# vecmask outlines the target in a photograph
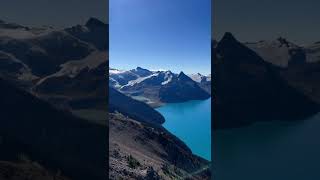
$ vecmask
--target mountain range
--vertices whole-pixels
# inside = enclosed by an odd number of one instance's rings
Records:
[[[274,41],[261,41],[254,43],[244,43],[240,42],[230,33],[226,33],[220,41],[213,42],[212,51],[212,60],[214,68],[214,72],[215,81],[213,82],[214,92],[213,96],[214,118],[213,129],[237,127],[254,123],[260,121],[264,121],[283,120],[288,121],[301,120],[313,115],[319,111],[319,87],[318,83],[320,79],[319,72],[319,67],[320,59],[317,55],[319,51],[316,44],[312,46],[302,47],[290,42],[283,38],[279,38]]]
[[[153,71],[139,67],[138,68],[126,71],[112,68],[109,69],[109,85],[123,93],[136,99],[147,103],[153,106],[158,106],[164,103],[184,102],[190,100],[201,100],[206,99],[210,97],[211,85],[211,75],[206,76],[199,74],[187,75],[182,72],[176,74],[170,71]]]

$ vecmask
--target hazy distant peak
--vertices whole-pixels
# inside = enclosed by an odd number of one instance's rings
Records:
[[[152,72],[147,69],[140,67],[138,67],[129,71],[134,72]]]
[[[14,23],[9,23],[2,20],[0,20],[0,28],[11,29],[24,29],[28,30],[30,28]]]
[[[135,70],[139,71],[140,70],[145,70],[150,71],[146,69],[138,66]]]

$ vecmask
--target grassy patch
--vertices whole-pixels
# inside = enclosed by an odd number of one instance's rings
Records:
[[[141,166],[140,162],[131,155],[130,154],[127,158],[128,166],[131,168],[135,169],[140,166]]]

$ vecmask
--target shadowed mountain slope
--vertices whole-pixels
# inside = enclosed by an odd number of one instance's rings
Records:
[[[109,86],[109,112],[114,112],[116,111],[130,117],[139,121],[152,123],[155,124],[161,124],[165,121],[163,116],[145,103],[135,100],[119,92],[113,88]]]
[[[1,98],[0,105],[1,112],[0,133],[3,141],[7,141],[14,142],[13,146],[21,148],[13,148],[5,154],[0,155],[5,157],[16,156],[15,152],[27,153],[29,157],[47,167],[54,169],[59,169],[66,175],[74,179],[82,180],[93,179],[106,179],[105,169],[107,166],[105,157],[107,153],[107,130],[106,126],[94,124],[78,118],[73,117],[70,113],[57,110],[47,103],[27,93],[0,79]]]
[[[314,114],[319,111],[319,105],[289,85],[279,74],[278,68],[265,61],[253,51],[235,39],[231,33],[226,33],[222,39],[213,50],[213,56],[214,75],[215,79],[213,85],[215,89],[214,96],[214,128],[224,128],[237,127],[259,121],[286,120],[290,121],[303,119]]]

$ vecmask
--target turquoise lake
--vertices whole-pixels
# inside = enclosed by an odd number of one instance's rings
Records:
[[[170,103],[156,109],[163,115],[166,121],[163,125],[165,128],[178,137],[187,144],[187,146],[191,149],[193,153],[199,156],[211,161],[211,97],[210,99],[199,101],[190,101],[182,103]]]
[[[218,130],[214,132],[215,154],[214,165],[216,169],[214,173],[215,179],[224,180],[233,180],[241,178],[247,180],[315,180],[320,179],[320,170],[319,166],[320,160],[320,113],[304,121],[290,122],[282,122],[276,121],[272,122],[258,123],[247,127],[224,130]]]

